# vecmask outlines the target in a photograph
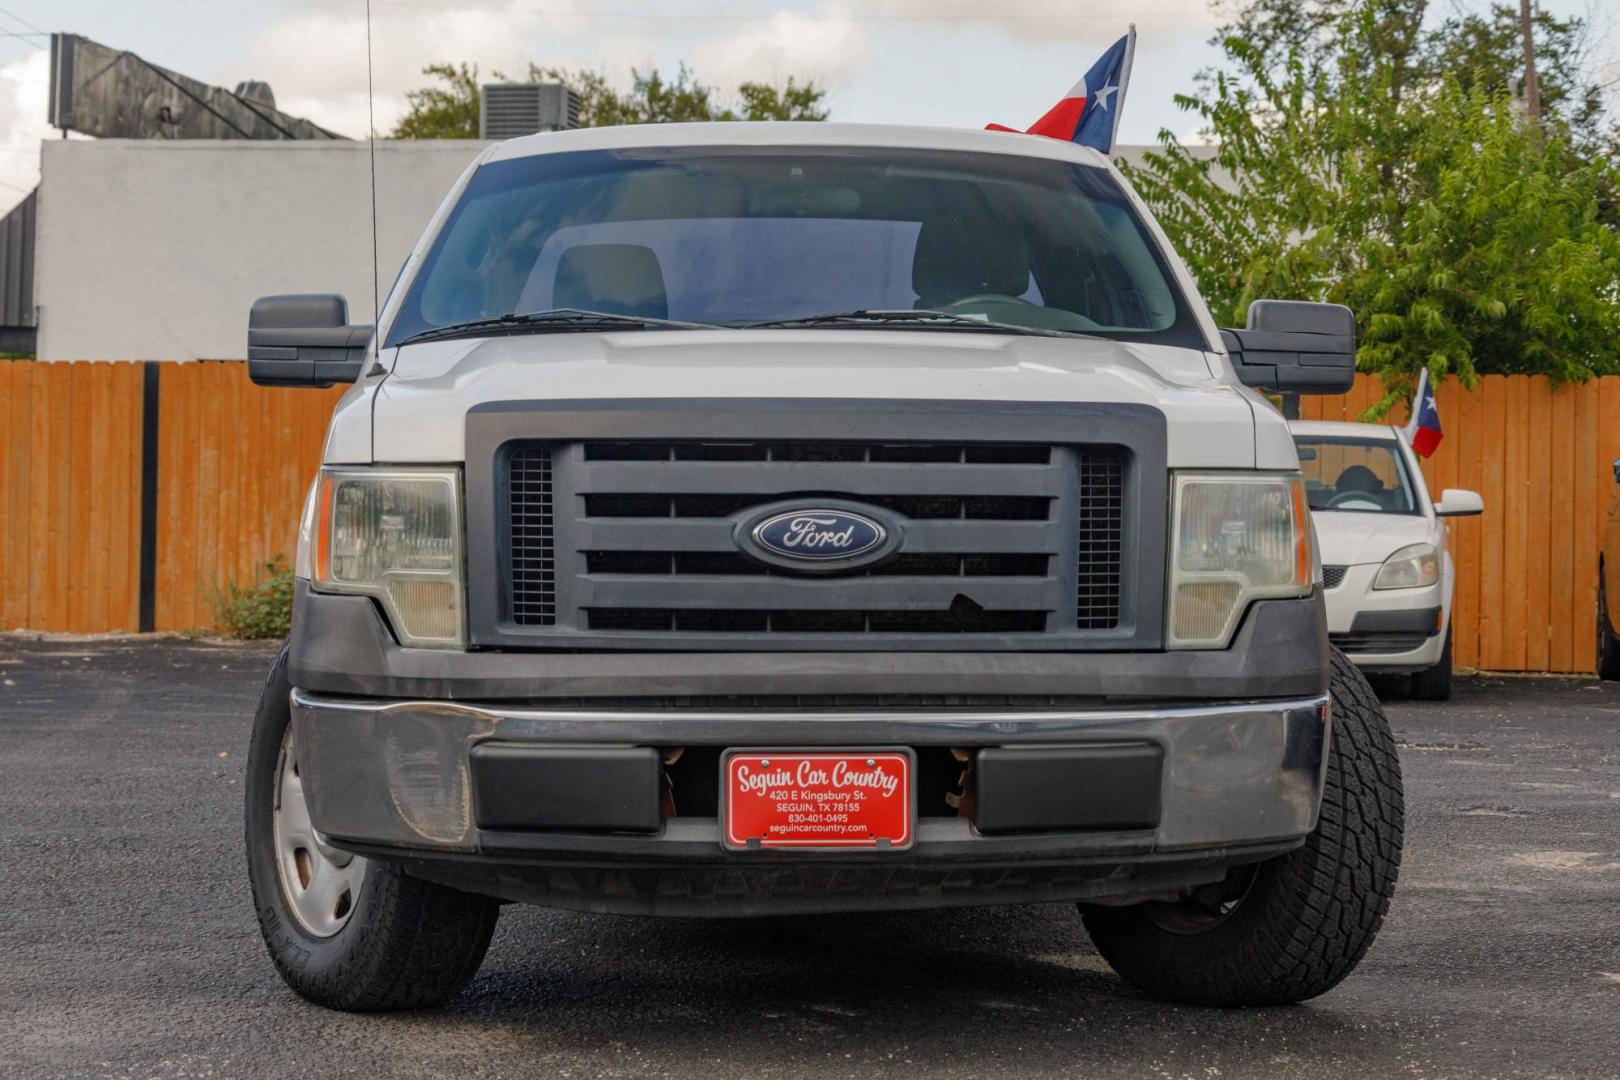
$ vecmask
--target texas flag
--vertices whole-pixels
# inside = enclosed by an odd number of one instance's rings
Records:
[[[1417,391],[1412,402],[1411,419],[1403,431],[1414,452],[1425,458],[1431,456],[1443,437],[1443,433],[1432,387],[1429,380],[1428,372],[1425,368],[1421,373]]]
[[[1109,154],[1115,145],[1121,109],[1131,71],[1137,33],[1133,23],[1127,35],[1111,46],[1067,95],[1029,128],[1027,133],[1078,143]],[[1014,129],[991,123],[989,130],[1014,131]]]

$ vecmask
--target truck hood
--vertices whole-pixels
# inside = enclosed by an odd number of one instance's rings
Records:
[[[1435,520],[1419,515],[1403,515],[1360,512],[1314,511],[1313,516],[1323,565],[1352,565],[1382,562],[1397,549],[1411,544],[1423,542],[1437,543]]]
[[[1287,444],[1288,461],[1261,463],[1296,468],[1283,420],[1256,397],[1211,375],[1211,358],[1196,350],[1088,339],[878,330],[762,330],[533,335],[420,343],[382,355],[391,372],[377,384],[370,414],[372,459],[379,462],[458,462],[464,460],[465,413],[485,403],[520,400],[726,398],[932,400],[1131,403],[1151,405],[1166,414],[1170,466],[1253,468],[1256,464],[1256,424],[1265,426],[1265,447]],[[342,409],[334,423],[364,412]],[[356,444],[335,435],[329,446]]]

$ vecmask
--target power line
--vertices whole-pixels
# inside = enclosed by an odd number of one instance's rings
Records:
[[[37,53],[47,51],[47,47],[41,43],[23,40],[36,35],[18,33],[0,32],[0,39],[8,39],[24,45]],[[3,79],[10,79],[42,87],[49,90],[49,85],[42,79],[26,74],[19,70],[11,70],[4,75]],[[15,63],[23,63],[20,57]],[[0,9],[0,14],[5,13]]]
[[[36,50],[43,51],[47,46],[35,41],[25,40],[34,37],[51,37],[50,33],[42,30],[37,26],[4,8],[0,8],[0,14],[26,28],[28,32],[8,31],[0,33],[0,38],[10,39]],[[47,85],[40,80],[22,76],[24,81],[43,86]]]
[[[36,25],[31,23],[10,11],[4,8],[0,8],[0,14],[2,14],[32,31],[38,34],[49,36],[48,32],[44,31]]]
[[[516,15],[534,15],[588,19],[626,19],[642,21],[666,20],[736,22],[741,21],[775,21],[780,18],[803,22],[914,23],[1024,22],[1041,23],[1083,21],[1116,21],[1125,19],[1198,17],[1210,14],[1207,8],[1144,14],[1138,11],[1090,12],[1081,14],[999,15],[994,14],[885,16],[881,15],[815,15],[781,12],[763,15],[748,14],[674,13],[638,11],[572,10],[520,7],[491,3],[460,3],[450,6],[419,0],[375,0],[378,6],[424,10],[458,11],[477,10]]]

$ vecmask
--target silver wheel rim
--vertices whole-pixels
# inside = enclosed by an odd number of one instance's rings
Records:
[[[299,770],[296,746],[289,727],[278,758],[276,796],[272,819],[277,875],[293,916],[305,933],[322,938],[333,936],[345,926],[357,905],[367,860],[333,848],[312,826]]]

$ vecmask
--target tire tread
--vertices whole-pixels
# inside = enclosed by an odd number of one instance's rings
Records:
[[[1175,935],[1153,924],[1140,908],[1089,908],[1084,921],[1098,949],[1120,975],[1153,997],[1189,1003],[1223,1006],[1294,1003],[1322,994],[1356,968],[1375,938],[1391,903],[1401,858],[1405,810],[1396,745],[1377,698],[1363,676],[1340,652],[1333,650],[1333,719],[1327,772],[1317,828],[1300,848],[1263,864],[1248,897],[1228,921],[1199,936]]]

